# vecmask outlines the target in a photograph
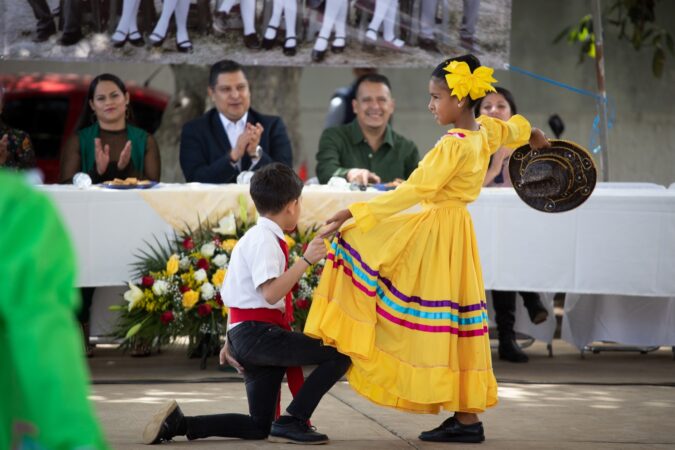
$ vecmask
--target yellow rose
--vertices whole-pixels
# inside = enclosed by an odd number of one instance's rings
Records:
[[[214,274],[212,277],[212,284],[217,287],[221,287],[222,284],[224,280],[226,273],[227,272],[223,269],[218,269]]]
[[[167,260],[166,271],[167,275],[173,275],[177,273],[179,268],[179,260],[178,256],[174,254],[170,257],[168,261]]]
[[[236,239],[227,239],[221,243],[221,248],[227,252],[231,252],[235,245],[236,245],[237,241]]]
[[[199,298],[199,293],[193,290],[189,290],[182,294],[184,295],[183,296],[182,303],[185,308],[189,310],[190,309],[198,302]]]
[[[296,244],[295,240],[290,236],[286,234],[285,233],[284,237],[289,249],[295,246]]]

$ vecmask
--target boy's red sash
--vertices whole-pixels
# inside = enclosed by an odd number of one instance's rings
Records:
[[[243,309],[231,307],[228,313],[231,324],[247,321],[255,321],[275,324],[286,330],[291,330],[291,325],[293,321],[293,314],[292,295],[289,291],[285,297],[285,315],[278,309],[263,308]],[[304,383],[304,376],[301,367],[288,367],[286,372],[289,388],[294,398]],[[288,255],[289,253],[287,244],[284,240],[278,239],[286,260],[286,270],[288,267]],[[277,419],[281,413],[280,406],[280,399],[281,395],[279,395],[276,414]]]

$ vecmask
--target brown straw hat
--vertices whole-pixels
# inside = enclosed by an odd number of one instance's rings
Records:
[[[577,144],[572,142],[561,140],[550,140],[551,148],[532,150],[528,144],[516,149],[510,158],[509,165],[509,172],[514,188],[521,199],[531,207],[544,212],[562,212],[576,208],[590,196],[596,184],[597,172],[592,158],[589,152]]]

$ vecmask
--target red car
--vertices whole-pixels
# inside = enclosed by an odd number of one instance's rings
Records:
[[[9,126],[27,132],[31,138],[36,154],[38,168],[42,170],[46,183],[57,183],[58,179],[60,151],[67,138],[74,133],[84,107],[91,76],[71,74],[23,74],[19,75],[0,75],[0,83],[5,88],[3,119]],[[169,94],[138,85],[133,82],[124,82],[130,94],[135,125],[153,134],[159,127],[163,113],[169,101]]]

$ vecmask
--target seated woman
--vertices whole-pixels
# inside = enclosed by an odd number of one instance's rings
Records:
[[[529,359],[516,342],[514,329],[516,304],[516,292],[492,290],[492,295],[499,340],[498,354],[500,359],[517,363],[526,363]],[[478,102],[475,108],[476,116],[483,115],[507,121],[518,112],[512,93],[506,89],[496,86],[496,92],[489,93]],[[483,187],[513,187],[509,176],[508,163],[513,150],[502,146],[490,159],[489,166],[483,183]],[[539,294],[532,292],[519,292],[532,322],[536,324],[544,322],[548,316],[548,312],[541,302]]]
[[[89,88],[80,128],[66,143],[61,154],[59,179],[61,183],[71,183],[74,175],[79,172],[88,173],[94,184],[118,178],[131,177],[159,181],[160,175],[160,155],[156,141],[148,132],[128,124],[131,120],[130,97],[123,82],[117,76],[110,74],[102,74],[93,79]],[[82,299],[82,307],[78,317],[83,329],[85,350],[88,357],[93,355],[93,347],[89,341],[89,319],[94,289],[85,287],[81,289]],[[149,356],[149,347],[141,345],[139,349],[134,349],[133,355],[142,356]]]
[[[36,158],[32,143],[28,134],[20,130],[12,128],[4,123],[1,116],[3,109],[4,88],[0,84],[0,167],[10,168],[16,170],[23,170],[35,167],[36,163]]]
[[[160,155],[156,141],[149,133],[130,124],[132,118],[129,95],[124,84],[117,76],[110,74],[101,74],[92,80],[89,89],[80,129],[68,139],[61,154],[59,179],[61,183],[70,183],[75,173],[82,172],[89,174],[94,184],[118,178],[134,177],[140,179],[159,181],[160,175]]]

